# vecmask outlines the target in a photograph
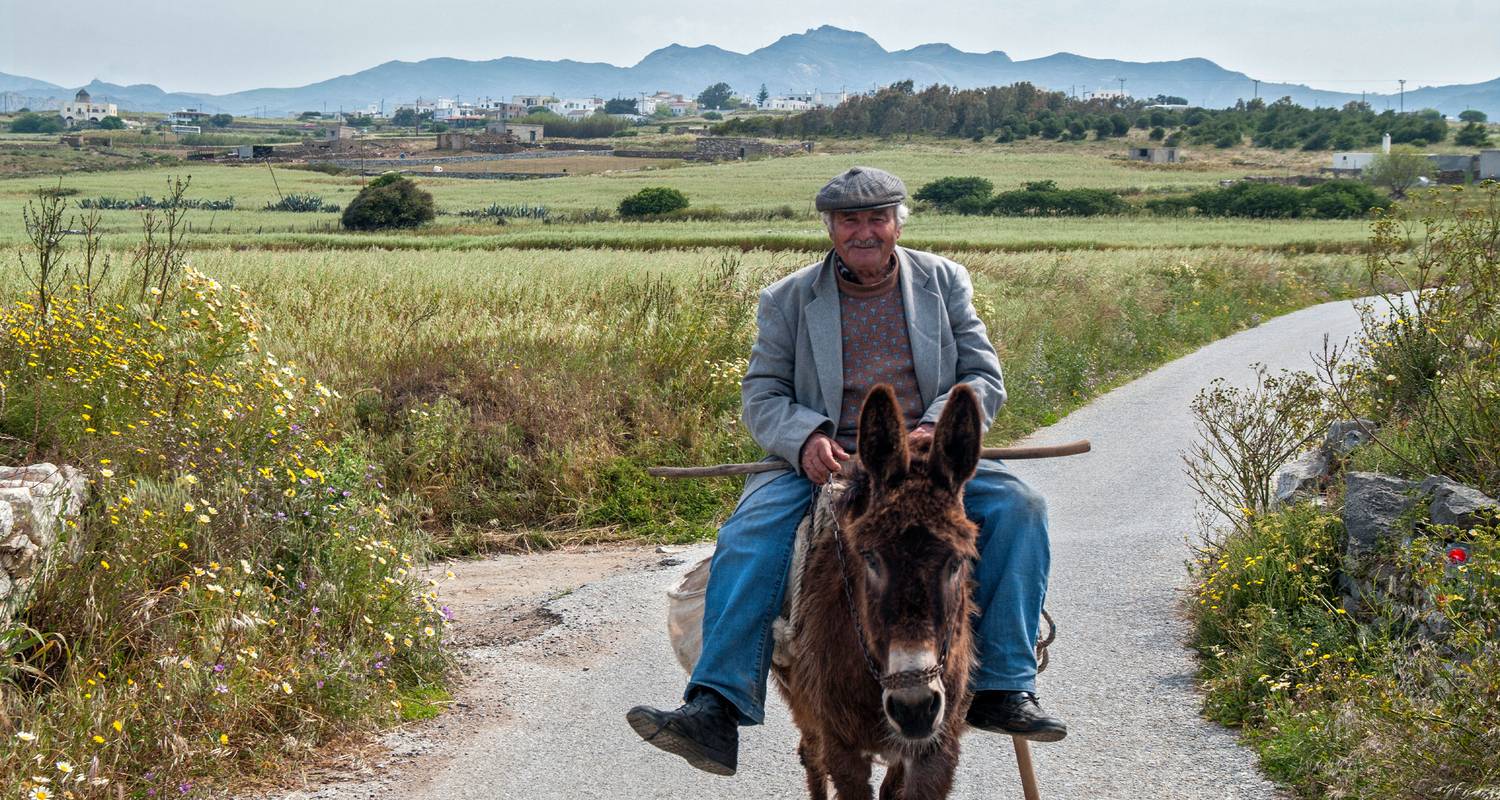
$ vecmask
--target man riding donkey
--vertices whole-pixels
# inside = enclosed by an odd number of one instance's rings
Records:
[[[626,714],[631,726],[647,741],[710,773],[732,775],[737,768],[738,726],[762,723],[775,620],[782,607],[796,532],[817,485],[825,484],[855,449],[862,401],[879,383],[893,386],[912,443],[930,438],[952,387],[963,382],[975,390],[986,430],[1006,396],[998,357],[972,304],[972,285],[965,267],[940,256],[896,246],[908,213],[904,182],[884,170],[856,166],[828,182],[815,198],[834,246],[827,256],[761,291],[757,318],[759,332],[742,385],[743,418],[755,442],[793,467],[750,476],[737,508],[720,529],[705,599],[701,653],[684,694],[685,703],[673,712],[639,705]],[[1058,741],[1066,735],[1065,723],[1040,709],[1035,694],[1037,637],[1050,560],[1044,499],[998,461],[984,460],[964,490],[964,512],[980,527],[973,599],[980,613],[974,627],[979,666],[970,679],[975,695],[966,720],[973,727],[1039,741]]]

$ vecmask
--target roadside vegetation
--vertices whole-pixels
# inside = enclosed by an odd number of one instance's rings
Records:
[[[71,222],[65,198],[42,197],[28,208],[26,224],[36,244],[22,258],[25,287],[13,286],[0,308],[4,340],[0,350],[0,449],[7,464],[47,462],[74,464],[87,475],[89,500],[81,518],[67,521],[54,568],[37,583],[16,619],[0,631],[0,784],[17,797],[205,797],[222,790],[221,778],[306,760],[329,738],[427,712],[440,691],[444,665],[438,642],[447,620],[417,570],[428,543],[421,530],[395,512],[378,463],[343,439],[332,411],[341,396],[265,346],[261,315],[252,298],[185,265],[181,248],[183,205],[151,217],[154,232],[127,262],[113,262],[93,238],[67,253],[60,232]]]
[[[1374,441],[1354,451],[1338,469],[1381,472],[1415,480],[1440,474],[1493,495],[1500,490],[1500,428],[1495,391],[1500,369],[1500,189],[1492,181],[1478,192],[1440,191],[1413,212],[1401,207],[1374,222],[1369,270],[1376,293],[1423,289],[1413,297],[1370,300],[1361,339],[1326,355],[1313,373],[1264,379],[1250,390],[1213,389],[1198,398],[1199,422],[1222,443],[1220,465],[1231,479],[1200,485],[1224,514],[1204,540],[1194,565],[1191,610],[1210,717],[1242,729],[1270,774],[1306,798],[1476,798],[1493,796],[1500,784],[1500,651],[1500,528],[1492,520],[1469,531],[1407,520],[1395,538],[1407,544],[1378,554],[1397,595],[1366,594],[1357,602],[1344,595],[1340,577],[1347,568],[1339,479],[1322,506],[1309,502],[1270,509],[1268,480],[1299,444],[1321,437],[1326,420],[1363,417],[1375,421]],[[1201,479],[1214,471],[1196,458],[1188,471]]]

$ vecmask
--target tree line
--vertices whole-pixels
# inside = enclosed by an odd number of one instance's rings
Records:
[[[1063,92],[1043,90],[1027,82],[970,90],[935,84],[918,91],[909,79],[886,87],[870,95],[859,95],[834,108],[820,108],[785,116],[762,116],[731,119],[715,128],[724,134],[808,138],[814,137],[927,135],[1007,142],[1031,138],[1068,141],[1125,137],[1133,128],[1147,131],[1150,138],[1169,146],[1188,144],[1232,147],[1247,139],[1258,147],[1310,150],[1349,149],[1377,146],[1388,131],[1394,141],[1419,147],[1443,141],[1450,133],[1441,112],[1429,109],[1411,113],[1377,112],[1367,103],[1353,101],[1340,108],[1305,108],[1285,97],[1270,103],[1258,98],[1224,109],[1163,107],[1180,98],[1157,97],[1149,100],[1075,99]],[[1462,117],[1469,123],[1460,133],[1459,143],[1483,146],[1487,141],[1482,112],[1466,111]]]

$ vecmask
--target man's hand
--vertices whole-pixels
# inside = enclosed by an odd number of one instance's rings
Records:
[[[911,430],[908,437],[908,446],[914,446],[923,441],[930,441],[933,437],[934,423],[924,423]]]
[[[842,463],[850,458],[849,454],[835,441],[822,432],[814,431],[802,445],[800,456],[801,468],[810,481],[816,485],[821,485],[827,482],[831,474],[839,469]]]

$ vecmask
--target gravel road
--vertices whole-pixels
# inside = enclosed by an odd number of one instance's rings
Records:
[[[1254,361],[1277,367],[1306,368],[1326,333],[1339,342],[1356,331],[1358,318],[1349,303],[1331,303],[1287,315],[1205,347],[1109,394],[1032,437],[1035,442],[1091,438],[1095,451],[1085,456],[1011,465],[1048,498],[1052,523],[1053,571],[1048,606],[1061,631],[1039,689],[1044,706],[1069,722],[1070,736],[1061,743],[1033,746],[1043,798],[1272,798],[1280,796],[1257,772],[1255,757],[1228,732],[1199,718],[1192,657],[1182,644],[1187,629],[1178,611],[1194,517],[1194,498],[1182,475],[1180,455],[1194,436],[1188,405],[1198,389],[1219,376],[1242,382]],[[637,702],[673,706],[684,683],[665,638],[665,588],[708,550],[703,545],[671,556],[637,550],[596,580],[522,604],[474,607],[475,619],[458,618],[466,677],[455,710],[434,721],[386,737],[382,751],[338,765],[334,782],[325,773],[283,798],[409,798],[413,800],[517,798],[791,798],[805,795],[794,730],[783,707],[774,699],[766,725],[743,729],[739,773],[731,778],[709,776],[641,742],[626,725],[622,713]],[[977,732],[967,736],[954,798],[1021,797],[1009,739]],[[464,637],[465,623],[489,633]]]

